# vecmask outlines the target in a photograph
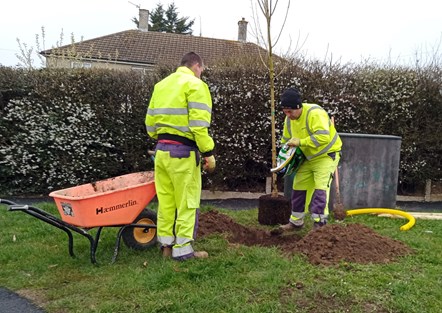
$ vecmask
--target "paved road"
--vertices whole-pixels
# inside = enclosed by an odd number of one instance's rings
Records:
[[[410,212],[431,212],[433,213],[438,212],[442,212],[442,202],[421,202],[409,201],[406,201],[402,202],[397,202],[397,206],[402,210]]]
[[[0,288],[0,313],[43,313],[45,312],[29,301],[15,293],[3,288]]]

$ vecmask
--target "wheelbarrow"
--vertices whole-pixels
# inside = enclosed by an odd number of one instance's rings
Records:
[[[155,196],[154,172],[138,172],[56,191],[52,192],[48,195],[54,199],[61,219],[41,209],[27,205],[21,205],[5,199],[0,199],[0,203],[9,205],[9,211],[22,211],[51,225],[64,231],[68,237],[69,254],[74,258],[72,231],[86,237],[90,243],[90,259],[93,264],[97,264],[96,253],[102,229],[106,227],[119,227],[112,259],[113,264],[116,260],[119,250],[121,238],[127,247],[137,250],[145,250],[155,245],[157,240],[156,233],[156,224],[157,218],[156,213],[146,207]],[[99,227],[94,238],[88,230]]]

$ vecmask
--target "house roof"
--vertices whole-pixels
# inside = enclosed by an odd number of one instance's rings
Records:
[[[62,55],[79,57],[87,59],[110,60],[121,62],[126,62],[150,65],[168,63],[178,64],[185,53],[193,51],[201,55],[207,65],[209,65],[216,60],[237,55],[246,55],[257,56],[259,52],[266,54],[266,51],[256,44],[230,40],[210,38],[188,35],[136,30],[128,30],[60,47],[47,50],[40,52],[44,56]]]

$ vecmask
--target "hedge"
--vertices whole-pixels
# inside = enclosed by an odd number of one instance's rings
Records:
[[[0,195],[47,193],[54,190],[133,172],[153,169],[153,163],[146,152],[156,144],[146,134],[144,120],[147,106],[154,84],[174,69],[164,67],[148,75],[127,71],[83,69],[48,69],[28,71],[0,66]],[[442,75],[438,66],[416,69],[397,67],[383,67],[376,65],[329,64],[293,60],[287,63],[278,63],[275,85],[277,97],[286,87],[295,86],[301,90],[307,102],[320,104],[333,115],[339,132],[393,135],[402,137],[401,159],[398,186],[421,186],[426,179],[441,180],[441,149]],[[218,190],[263,191],[271,164],[271,137],[269,88],[267,70],[258,62],[243,62],[239,60],[222,66],[214,66],[204,71],[203,78],[209,85],[213,100],[213,119],[210,131],[216,142],[217,172],[209,175],[204,174],[204,187]],[[276,115],[278,140],[282,129],[283,114],[277,110]]]

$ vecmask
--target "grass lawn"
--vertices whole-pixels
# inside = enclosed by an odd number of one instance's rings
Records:
[[[408,231],[398,230],[405,220],[363,215],[347,218],[346,223],[360,222],[381,234],[404,242],[415,251],[412,255],[401,258],[396,263],[360,265],[343,262],[335,266],[313,266],[301,253],[287,258],[276,248],[253,247],[231,244],[221,235],[211,235],[197,240],[194,247],[208,251],[210,255],[209,259],[180,262],[162,258],[157,247],[143,252],[131,250],[122,244],[116,263],[111,264],[117,229],[104,227],[97,253],[98,266],[91,264],[89,257],[89,242],[83,236],[74,233],[74,251],[78,257],[70,258],[68,251],[67,236],[60,230],[22,212],[8,212],[6,206],[0,205],[0,285],[30,298],[48,312],[251,312],[395,312],[438,313],[442,311],[442,220],[417,220],[416,225]],[[235,211],[219,209],[220,212],[249,227],[266,228],[257,223],[258,210]],[[50,202],[37,205],[42,209],[58,216],[55,205]]]

